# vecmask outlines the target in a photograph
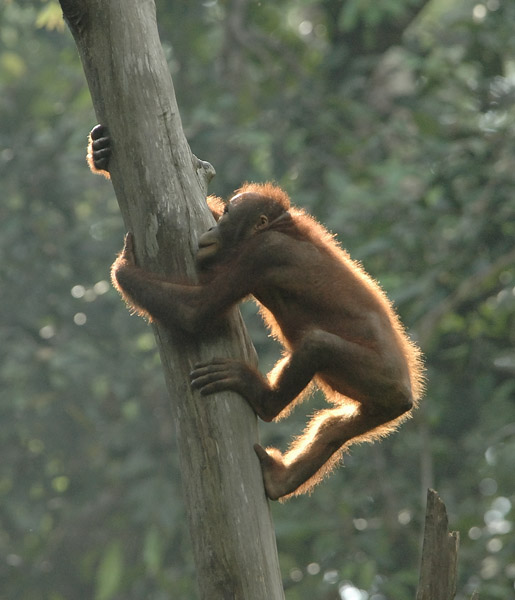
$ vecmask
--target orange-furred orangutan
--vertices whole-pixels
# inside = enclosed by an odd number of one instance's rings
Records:
[[[269,421],[286,415],[313,379],[324,392],[332,407],[316,413],[303,434],[294,441],[286,453],[256,444],[254,448],[261,463],[265,488],[269,498],[276,499],[310,490],[332,467],[352,443],[375,440],[391,432],[409,416],[421,393],[423,374],[420,351],[408,338],[391,304],[379,286],[335,241],[325,228],[302,210],[291,206],[289,196],[274,184],[251,184],[241,187],[225,206],[218,198],[207,199],[218,224],[200,237],[197,258],[200,284],[172,281],[144,270],[136,264],[132,234],[126,236],[124,248],[112,266],[112,282],[130,306],[141,314],[173,329],[179,328],[194,335],[202,335],[234,305],[251,294],[260,305],[264,320],[284,348],[284,356],[266,378],[250,366],[237,360],[216,358],[207,363],[196,365],[191,374],[191,385],[203,395],[230,389],[242,395],[262,420]],[[100,153],[97,166],[106,172],[109,143],[105,129],[96,134],[101,141],[92,151],[92,161],[95,166],[95,152]]]

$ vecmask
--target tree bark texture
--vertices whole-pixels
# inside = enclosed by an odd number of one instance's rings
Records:
[[[429,489],[427,495],[427,503],[421,566],[416,600],[452,600],[456,593],[457,571],[457,558],[459,542],[459,532],[448,532],[448,520],[445,506],[435,490]]]
[[[213,172],[211,165],[200,161],[192,154],[183,132],[171,78],[159,39],[153,0],[60,0],[64,15],[77,44],[99,122],[108,126],[112,141],[111,178],[127,230],[134,232],[138,263],[145,268],[158,272],[195,278],[194,257],[198,235],[213,224],[205,202],[207,183]],[[238,311],[234,311],[220,337],[215,340],[192,339],[155,325],[155,330],[175,419],[184,493],[194,550],[201,599],[224,599],[272,600],[284,598],[279,570],[273,525],[263,489],[260,467],[252,445],[257,439],[257,421],[250,408],[240,397],[229,392],[203,399],[189,387],[189,374],[193,364],[218,356],[236,356],[250,362],[255,361],[255,353],[244,331]]]

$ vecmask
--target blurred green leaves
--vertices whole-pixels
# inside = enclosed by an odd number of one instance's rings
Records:
[[[124,563],[122,547],[120,541],[116,540],[109,544],[101,560],[97,573],[97,583],[95,596],[95,600],[109,600],[115,597],[115,595],[120,589],[123,577]]]
[[[245,180],[275,180],[290,192],[295,203],[315,213],[382,284],[394,301],[411,333],[423,344],[428,368],[428,395],[413,420],[380,445],[356,447],[336,473],[310,496],[273,507],[287,600],[340,597],[364,590],[374,600],[414,598],[426,484],[435,486],[448,506],[452,528],[461,530],[459,599],[469,598],[476,587],[485,598],[510,598],[515,580],[513,532],[513,453],[515,449],[515,256],[514,150],[515,96],[514,2],[391,0],[379,3],[345,0],[157,2],[160,31],[173,75],[184,125],[195,155],[212,162],[218,171],[210,192],[226,196]],[[0,364],[0,579],[5,598],[189,600],[195,596],[193,560],[183,511],[174,427],[150,327],[128,313],[107,283],[109,266],[122,242],[122,222],[109,184],[88,174],[84,158],[87,132],[96,121],[70,32],[62,30],[57,2],[5,2],[0,8],[0,166],[0,274],[2,302]],[[262,426],[263,440],[284,448],[322,401],[316,396],[282,422]],[[264,369],[271,366],[278,352],[246,308]]]

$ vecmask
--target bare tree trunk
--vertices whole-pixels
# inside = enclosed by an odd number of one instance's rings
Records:
[[[210,216],[205,204],[205,194],[212,167],[193,156],[184,136],[171,79],[159,40],[153,0],[61,0],[62,9],[78,46],[99,122],[108,126],[112,138],[113,154],[110,166],[112,181],[127,229],[134,233],[138,260],[141,265],[156,272],[195,276],[193,255],[198,235],[210,226]],[[239,314],[236,310],[228,322],[225,334],[216,340],[206,341],[174,336],[158,325],[155,330],[176,423],[184,491],[196,561],[201,598],[210,600],[225,599],[273,600],[284,598],[279,571],[275,538],[268,505],[264,495],[260,468],[252,447],[257,438],[256,419],[248,405],[237,395],[229,393],[202,399],[190,389],[188,375],[194,363],[216,356],[237,356],[251,362],[256,354],[243,331]]]
[[[448,520],[445,506],[435,490],[429,489],[427,495],[427,505],[420,575],[416,600],[452,600],[456,593],[457,571],[457,557],[459,542],[459,532],[448,532]]]

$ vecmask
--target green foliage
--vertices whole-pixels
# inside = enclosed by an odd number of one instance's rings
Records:
[[[195,154],[214,163],[218,173],[211,191],[226,196],[244,180],[274,179],[339,235],[343,245],[375,275],[395,301],[404,321],[425,350],[428,370],[427,396],[415,418],[382,444],[355,448],[338,471],[311,495],[273,508],[287,598],[412,599],[416,587],[426,485],[437,488],[449,508],[451,527],[461,531],[459,599],[469,598],[476,587],[484,598],[511,598],[515,579],[513,457],[515,450],[515,254],[514,151],[515,95],[515,3],[493,0],[486,2],[311,0],[274,2],[189,2],[158,2],[158,18],[188,137]],[[189,599],[195,597],[193,562],[182,504],[174,428],[150,328],[126,312],[107,282],[109,265],[122,240],[122,225],[110,185],[89,175],[83,159],[87,133],[95,119],[72,37],[61,29],[57,2],[5,2],[0,8],[0,171],[2,186],[0,229],[2,301],[0,364],[0,580],[5,598],[41,599]],[[284,422],[262,426],[263,441],[284,447],[322,400],[316,396]],[[277,355],[250,308],[244,307],[265,370]]]
[[[97,574],[97,584],[95,596],[95,600],[109,600],[114,597],[120,589],[123,577],[124,563],[123,551],[119,540],[115,540],[109,544],[101,560]]]

